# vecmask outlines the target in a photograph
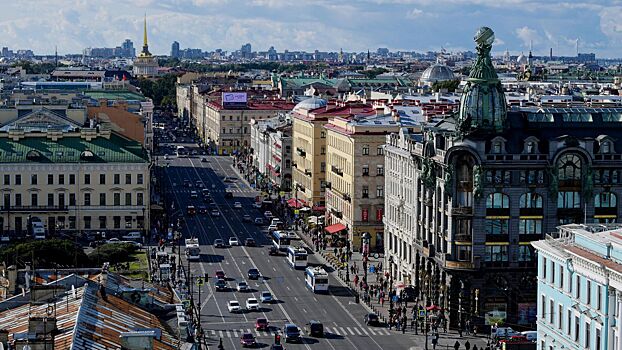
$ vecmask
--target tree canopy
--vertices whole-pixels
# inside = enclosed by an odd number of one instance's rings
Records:
[[[16,265],[21,268],[27,263],[34,263],[34,268],[51,268],[67,266],[78,267],[90,266],[90,260],[84,252],[81,246],[77,245],[71,240],[57,239],[48,239],[46,240],[36,240],[16,243],[0,248],[0,260],[7,265]]]
[[[139,78],[136,83],[144,95],[152,99],[156,107],[157,106],[167,105],[176,106],[176,81],[177,75],[173,74],[168,74],[154,80]]]

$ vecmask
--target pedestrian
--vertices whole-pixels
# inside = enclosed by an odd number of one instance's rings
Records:
[[[466,325],[465,332],[466,330],[466,335],[470,335],[471,331],[471,324],[470,320],[468,320],[466,321]]]
[[[406,326],[406,320],[404,319],[402,323],[402,334],[405,334]]]
[[[465,344],[465,348],[466,350],[470,350],[470,342],[467,340]]]
[[[477,345],[474,345],[472,350],[478,350],[478,349]]]
[[[460,346],[459,340],[458,342],[457,340],[454,344],[454,350],[459,350]]]

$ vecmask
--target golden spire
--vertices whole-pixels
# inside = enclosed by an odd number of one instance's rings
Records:
[[[146,15],[145,13],[144,22],[144,35],[143,46],[146,47],[148,46],[147,31],[147,24],[146,19]]]

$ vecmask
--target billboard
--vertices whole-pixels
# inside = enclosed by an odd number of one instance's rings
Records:
[[[247,92],[222,92],[222,106],[225,108],[239,108],[247,106]]]

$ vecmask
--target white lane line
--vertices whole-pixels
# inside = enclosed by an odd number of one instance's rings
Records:
[[[273,270],[276,272],[277,271],[275,267],[273,267]]]
[[[362,334],[358,328],[356,327],[353,328],[354,330],[359,336],[362,335]]]
[[[375,329],[369,328],[367,328],[367,329],[371,335],[375,336],[376,334],[374,330]]]
[[[250,329],[246,329],[246,333],[252,333]]]
[[[294,297],[295,301],[298,301],[298,298],[296,297]]]
[[[341,336],[337,327],[336,327],[332,329],[332,333],[336,334],[340,336]]]
[[[229,330],[226,330],[226,336],[227,338],[231,338],[231,334]]]
[[[221,330],[219,331],[218,331],[220,338],[223,338],[224,336],[223,331]]]
[[[346,330],[342,327],[339,327],[340,330],[343,336],[347,336],[348,334]]]
[[[236,337],[238,337],[237,330],[234,329],[230,331],[233,333],[234,337],[238,338]]]
[[[383,330],[385,333],[385,335],[391,335],[391,332],[389,330],[385,329]]]
[[[366,329],[364,328],[361,329],[361,330],[365,335],[369,336],[369,335]]]
[[[350,327],[346,327],[347,329],[351,334],[351,335],[355,335],[355,334]]]

